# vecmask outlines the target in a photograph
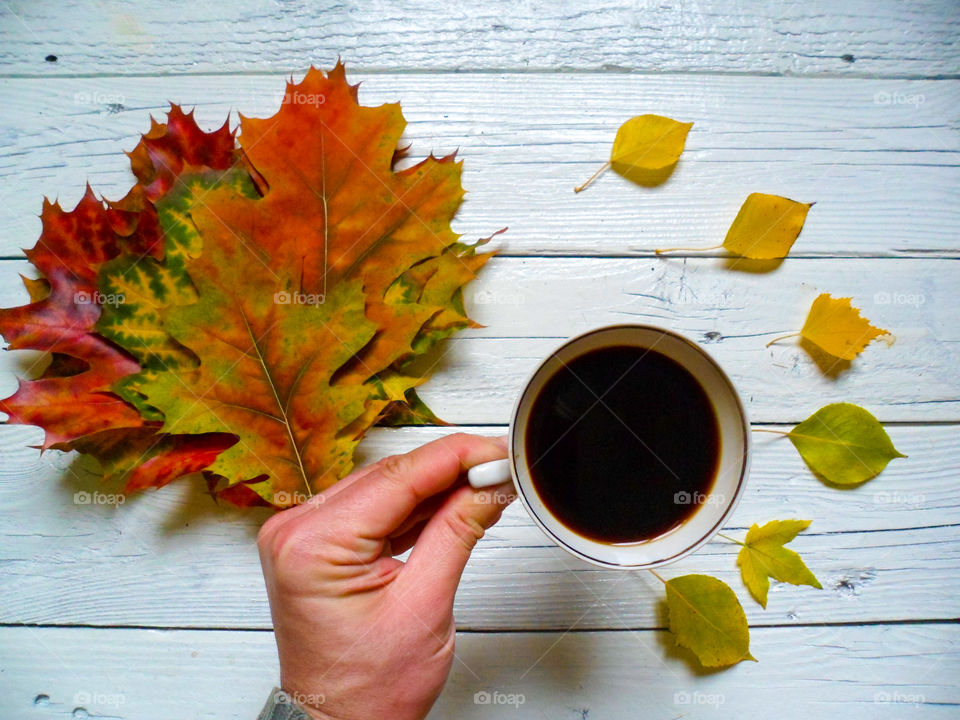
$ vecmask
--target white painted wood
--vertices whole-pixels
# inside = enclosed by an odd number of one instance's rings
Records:
[[[960,666],[960,629],[955,625],[901,625],[884,627],[754,628],[751,634],[751,649],[759,663],[742,663],[724,672],[708,673],[692,671],[685,652],[672,648],[670,637],[664,632],[459,634],[452,675],[432,714],[431,720],[491,719],[632,720],[639,718],[726,718],[804,720],[815,718],[927,719],[955,717],[960,697],[956,682]],[[8,717],[38,720],[85,717],[71,714],[81,707],[92,716],[144,720],[203,718],[253,720],[279,676],[272,632],[249,632],[60,629],[0,628],[0,690]],[[515,696],[516,704],[477,704],[475,696],[484,692]]]
[[[467,292],[468,308],[485,329],[465,331],[420,364],[420,368],[434,374],[421,393],[442,419],[459,424],[506,423],[518,391],[539,362],[567,337],[605,324],[628,323],[655,324],[683,333],[708,349],[730,374],[755,422],[798,422],[828,402],[849,401],[866,406],[883,421],[960,421],[960,331],[956,309],[960,304],[960,262],[953,260],[788,259],[773,273],[752,273],[728,269],[726,260],[705,258],[676,259],[498,258],[491,261]],[[801,328],[813,299],[822,292],[851,297],[867,318],[897,336],[893,346],[876,340],[845,371],[846,363],[822,362],[834,376],[825,375],[815,359],[793,339],[765,349],[768,340]],[[30,270],[25,262],[0,261],[0,275],[8,280],[0,289],[0,305],[9,306],[27,301],[15,273]],[[0,394],[16,390],[15,373],[31,362],[17,357],[21,352],[0,355],[0,368],[10,371],[0,376]]]
[[[26,446],[38,441],[36,430],[8,425],[0,428],[0,585],[4,590],[0,622],[15,623],[270,628],[270,622],[254,540],[264,511],[240,512],[217,508],[196,482],[181,481],[164,489],[131,497],[121,507],[74,504],[74,493],[110,490],[100,486],[94,465],[57,452],[41,455]],[[701,571],[719,576],[736,589],[753,625],[957,618],[960,613],[960,514],[956,499],[956,479],[960,472],[957,426],[889,427],[893,441],[909,458],[891,463],[881,476],[861,487],[843,491],[826,487],[811,475],[786,438],[758,434],[748,491],[726,530],[738,539],[750,523],[795,517],[813,519],[813,526],[793,543],[822,582],[824,591],[773,584],[766,612],[745,593],[735,568],[736,547],[719,540],[664,572],[667,576]],[[663,590],[651,575],[600,570],[575,560],[551,544],[516,505],[478,546],[464,576],[455,609],[459,625],[466,629],[654,628],[662,625],[656,607]],[[395,430],[375,429],[361,446],[360,462],[369,462],[392,453],[406,451],[453,429],[407,428]],[[468,428],[494,435],[503,428]]]
[[[472,70],[482,69],[707,72],[786,74],[852,74],[872,76],[939,75],[960,73],[960,54],[956,42],[960,26],[956,5],[948,0],[901,3],[890,0],[852,0],[843,3],[790,1],[773,3],[708,1],[668,3],[645,0],[620,0],[587,2],[534,0],[449,4],[426,0],[330,3],[245,1],[170,5],[144,2],[72,2],[56,3],[7,3],[2,11],[0,71],[45,76],[70,73],[116,73],[251,72],[296,70],[312,61],[330,62],[340,55],[365,69]],[[58,56],[56,64],[43,61],[49,53]]]
[[[351,79],[364,80],[360,93],[364,104],[402,101],[414,157],[460,150],[468,195],[453,227],[468,237],[483,237],[504,225],[511,231],[497,239],[510,254],[649,255],[659,247],[719,244],[747,194],[760,191],[816,202],[792,256],[883,255],[957,255],[960,230],[960,134],[957,130],[960,82],[704,76],[570,75],[368,75],[350,72]],[[76,204],[88,179],[94,189],[112,199],[124,195],[133,181],[125,154],[149,127],[149,113],[161,117],[170,99],[197,108],[198,119],[208,130],[221,125],[232,108],[254,116],[272,115],[279,105],[284,79],[280,74],[160,78],[0,79],[4,101],[0,124],[0,256],[19,256],[19,248],[33,246],[40,229],[38,216],[43,196],[59,197],[66,208]],[[627,118],[646,111],[696,121],[682,159],[670,181],[656,189],[643,189],[610,172],[580,196],[571,191],[607,159],[617,127]]]
[[[748,398],[754,422],[792,422],[832,399],[860,402],[886,421],[959,421],[957,262],[903,257],[959,257],[959,79],[960,71],[960,13],[952,0],[746,3],[663,3],[641,0],[492,2],[483,4],[262,2],[167,4],[64,1],[60,4],[0,2],[0,258],[36,242],[41,195],[76,203],[86,181],[111,198],[123,195],[131,181],[123,154],[170,99],[194,106],[204,127],[218,127],[231,108],[262,116],[275,112],[285,74],[344,57],[366,103],[402,101],[415,156],[460,149],[469,194],[454,228],[472,238],[509,224],[499,246],[510,256],[641,256],[635,260],[495,259],[467,295],[473,314],[488,326],[451,343],[424,395],[439,413],[458,423],[502,423],[523,376],[560,338],[605,322],[665,323],[710,347]],[[824,584],[823,591],[773,584],[767,612],[748,597],[737,576],[734,547],[719,540],[666,573],[712,572],[736,588],[754,628],[752,650],[760,660],[720,673],[695,672],[664,632],[659,583],[647,574],[617,574],[582,565],[551,545],[517,506],[479,543],[455,605],[461,629],[541,630],[534,633],[460,634],[459,660],[432,718],[838,717],[901,718],[953,717],[957,708],[960,535],[956,483],[960,470],[956,425],[889,426],[895,444],[908,455],[864,487],[838,492],[813,478],[786,439],[759,435],[749,490],[727,531],[739,538],[750,523],[788,517],[812,518],[815,524],[793,544]],[[101,489],[93,465],[59,453],[36,453],[37,429],[0,426],[0,623],[221,628],[225,631],[0,627],[0,696],[5,718],[253,718],[278,673],[253,537],[265,513],[219,510],[193,481],[128,499],[122,508],[74,504],[74,492]],[[655,247],[719,243],[745,194],[754,190],[818,201],[791,259],[766,276],[728,270],[722,260],[649,259]],[[869,318],[898,334],[893,348],[874,345],[841,378],[825,381],[804,352],[789,344],[763,350],[767,337],[799,327],[811,299],[820,291],[851,295]],[[670,182],[654,190],[640,189],[610,173],[580,197],[571,193],[605,158],[618,123],[643,111],[696,121],[682,162]],[[361,448],[361,462],[411,448],[452,429],[375,430]],[[0,261],[0,307],[23,301],[15,275],[26,263]],[[24,360],[5,353],[0,358],[0,393],[8,395]],[[525,695],[519,708],[473,703],[480,690]]]

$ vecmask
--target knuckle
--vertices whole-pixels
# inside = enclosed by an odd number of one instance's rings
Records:
[[[273,566],[282,570],[289,567],[297,568],[318,559],[318,548],[322,548],[326,545],[322,529],[306,526],[302,522],[292,521],[278,528],[272,532],[265,527],[261,533],[266,529],[268,533],[262,542],[258,535],[258,546],[262,557],[266,558]]]
[[[410,456],[405,454],[397,454],[385,457],[380,462],[380,474],[389,481],[398,482],[404,481],[410,474],[412,470],[412,464]]]
[[[471,442],[477,441],[477,436],[471,435],[462,431],[458,431],[442,438],[442,442],[456,453],[462,462],[462,454],[465,453]]]
[[[276,535],[276,531],[281,522],[280,518],[281,513],[277,512],[266,520],[259,530],[257,536],[256,541],[258,548],[262,551],[268,549],[270,545],[274,540]]]
[[[473,518],[461,510],[457,510],[445,516],[445,520],[448,528],[455,541],[463,545],[468,551],[472,551],[476,544],[485,535],[485,530],[482,525]]]

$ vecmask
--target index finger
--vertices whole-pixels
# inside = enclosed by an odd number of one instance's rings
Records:
[[[328,528],[365,538],[382,539],[398,528],[420,503],[432,496],[451,487],[466,470],[478,464],[503,458],[507,456],[505,439],[457,433],[431,442],[405,454],[392,456],[383,460],[369,473],[335,495],[327,509],[333,517],[327,518]]]

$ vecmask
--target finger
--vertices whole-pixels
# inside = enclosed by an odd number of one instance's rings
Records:
[[[451,495],[447,502],[427,523],[416,542],[403,572],[406,579],[431,596],[426,601],[452,605],[461,576],[473,549],[486,530],[499,520],[503,511],[515,497],[512,484],[504,484],[491,490],[478,492],[468,487],[461,488]]]
[[[404,553],[415,545],[430,518],[422,520],[403,532],[397,535],[392,535],[389,540],[390,550],[392,556],[397,556]]]
[[[440,509],[454,490],[463,483],[459,481],[450,488],[429,498],[418,505],[398,527],[389,534],[392,539],[404,533],[412,527],[428,520]]]
[[[315,494],[305,502],[287,509],[283,513],[283,520],[274,524],[281,524],[298,516],[305,512],[323,505],[333,497],[372,472],[381,468],[387,458],[383,458],[375,462],[354,471],[321,492]],[[509,436],[503,435],[488,438],[493,442],[502,445],[506,449]],[[442,504],[442,499],[434,505],[434,509]]]
[[[502,443],[487,437],[458,433],[435,440],[406,454],[386,458],[372,472],[357,480],[333,498],[330,504],[331,513],[325,514],[330,533],[351,535],[358,538],[381,539],[395,531],[422,502],[452,486],[464,471],[475,465],[505,457],[506,451]]]
[[[306,513],[317,509],[325,504],[334,496],[345,489],[358,480],[364,477],[376,469],[377,463],[356,470],[343,478],[333,485],[321,492],[315,494],[303,503],[284,509],[271,518],[271,525],[276,528]]]
[[[349,487],[356,482],[378,469],[383,460],[374,463],[355,470],[320,493],[309,499],[304,505],[314,504],[317,505],[323,505],[335,496]]]

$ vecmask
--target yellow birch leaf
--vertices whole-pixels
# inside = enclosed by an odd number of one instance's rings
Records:
[[[751,525],[737,558],[737,563],[741,570],[741,576],[746,586],[756,601],[766,608],[770,578],[796,585],[809,585],[819,589],[823,587],[797,553],[783,546],[793,540],[797,534],[808,527],[811,520],[793,520],[771,521],[761,527],[756,524]]]
[[[787,435],[811,470],[826,481],[838,485],[848,485],[862,483],[878,475],[892,459],[907,457],[895,448],[885,430],[877,419],[864,408],[848,403],[836,403],[825,406],[796,426]]]
[[[800,333],[802,337],[813,343],[832,356],[846,360],[852,360],[874,339],[890,332],[870,325],[868,320],[859,314],[859,310],[851,305],[850,298],[834,298],[825,293],[817,297],[812,305],[806,321]]]
[[[726,235],[722,246],[731,253],[751,259],[776,259],[786,257],[802,229],[808,212],[813,203],[801,203],[779,196],[760,193],[751,193],[744,202]]]
[[[650,186],[661,184],[671,174],[684,148],[687,135],[694,123],[684,123],[662,116],[645,114],[628,119],[618,130],[611,152],[610,160],[582,185],[574,189],[576,193],[582,191],[609,167],[624,177],[641,185]]]
[[[749,628],[744,611],[733,590],[719,579],[707,575],[691,574],[665,581],[669,614],[669,629],[674,635],[677,644],[691,650],[704,667],[726,667],[744,660],[756,661],[749,651]]]

